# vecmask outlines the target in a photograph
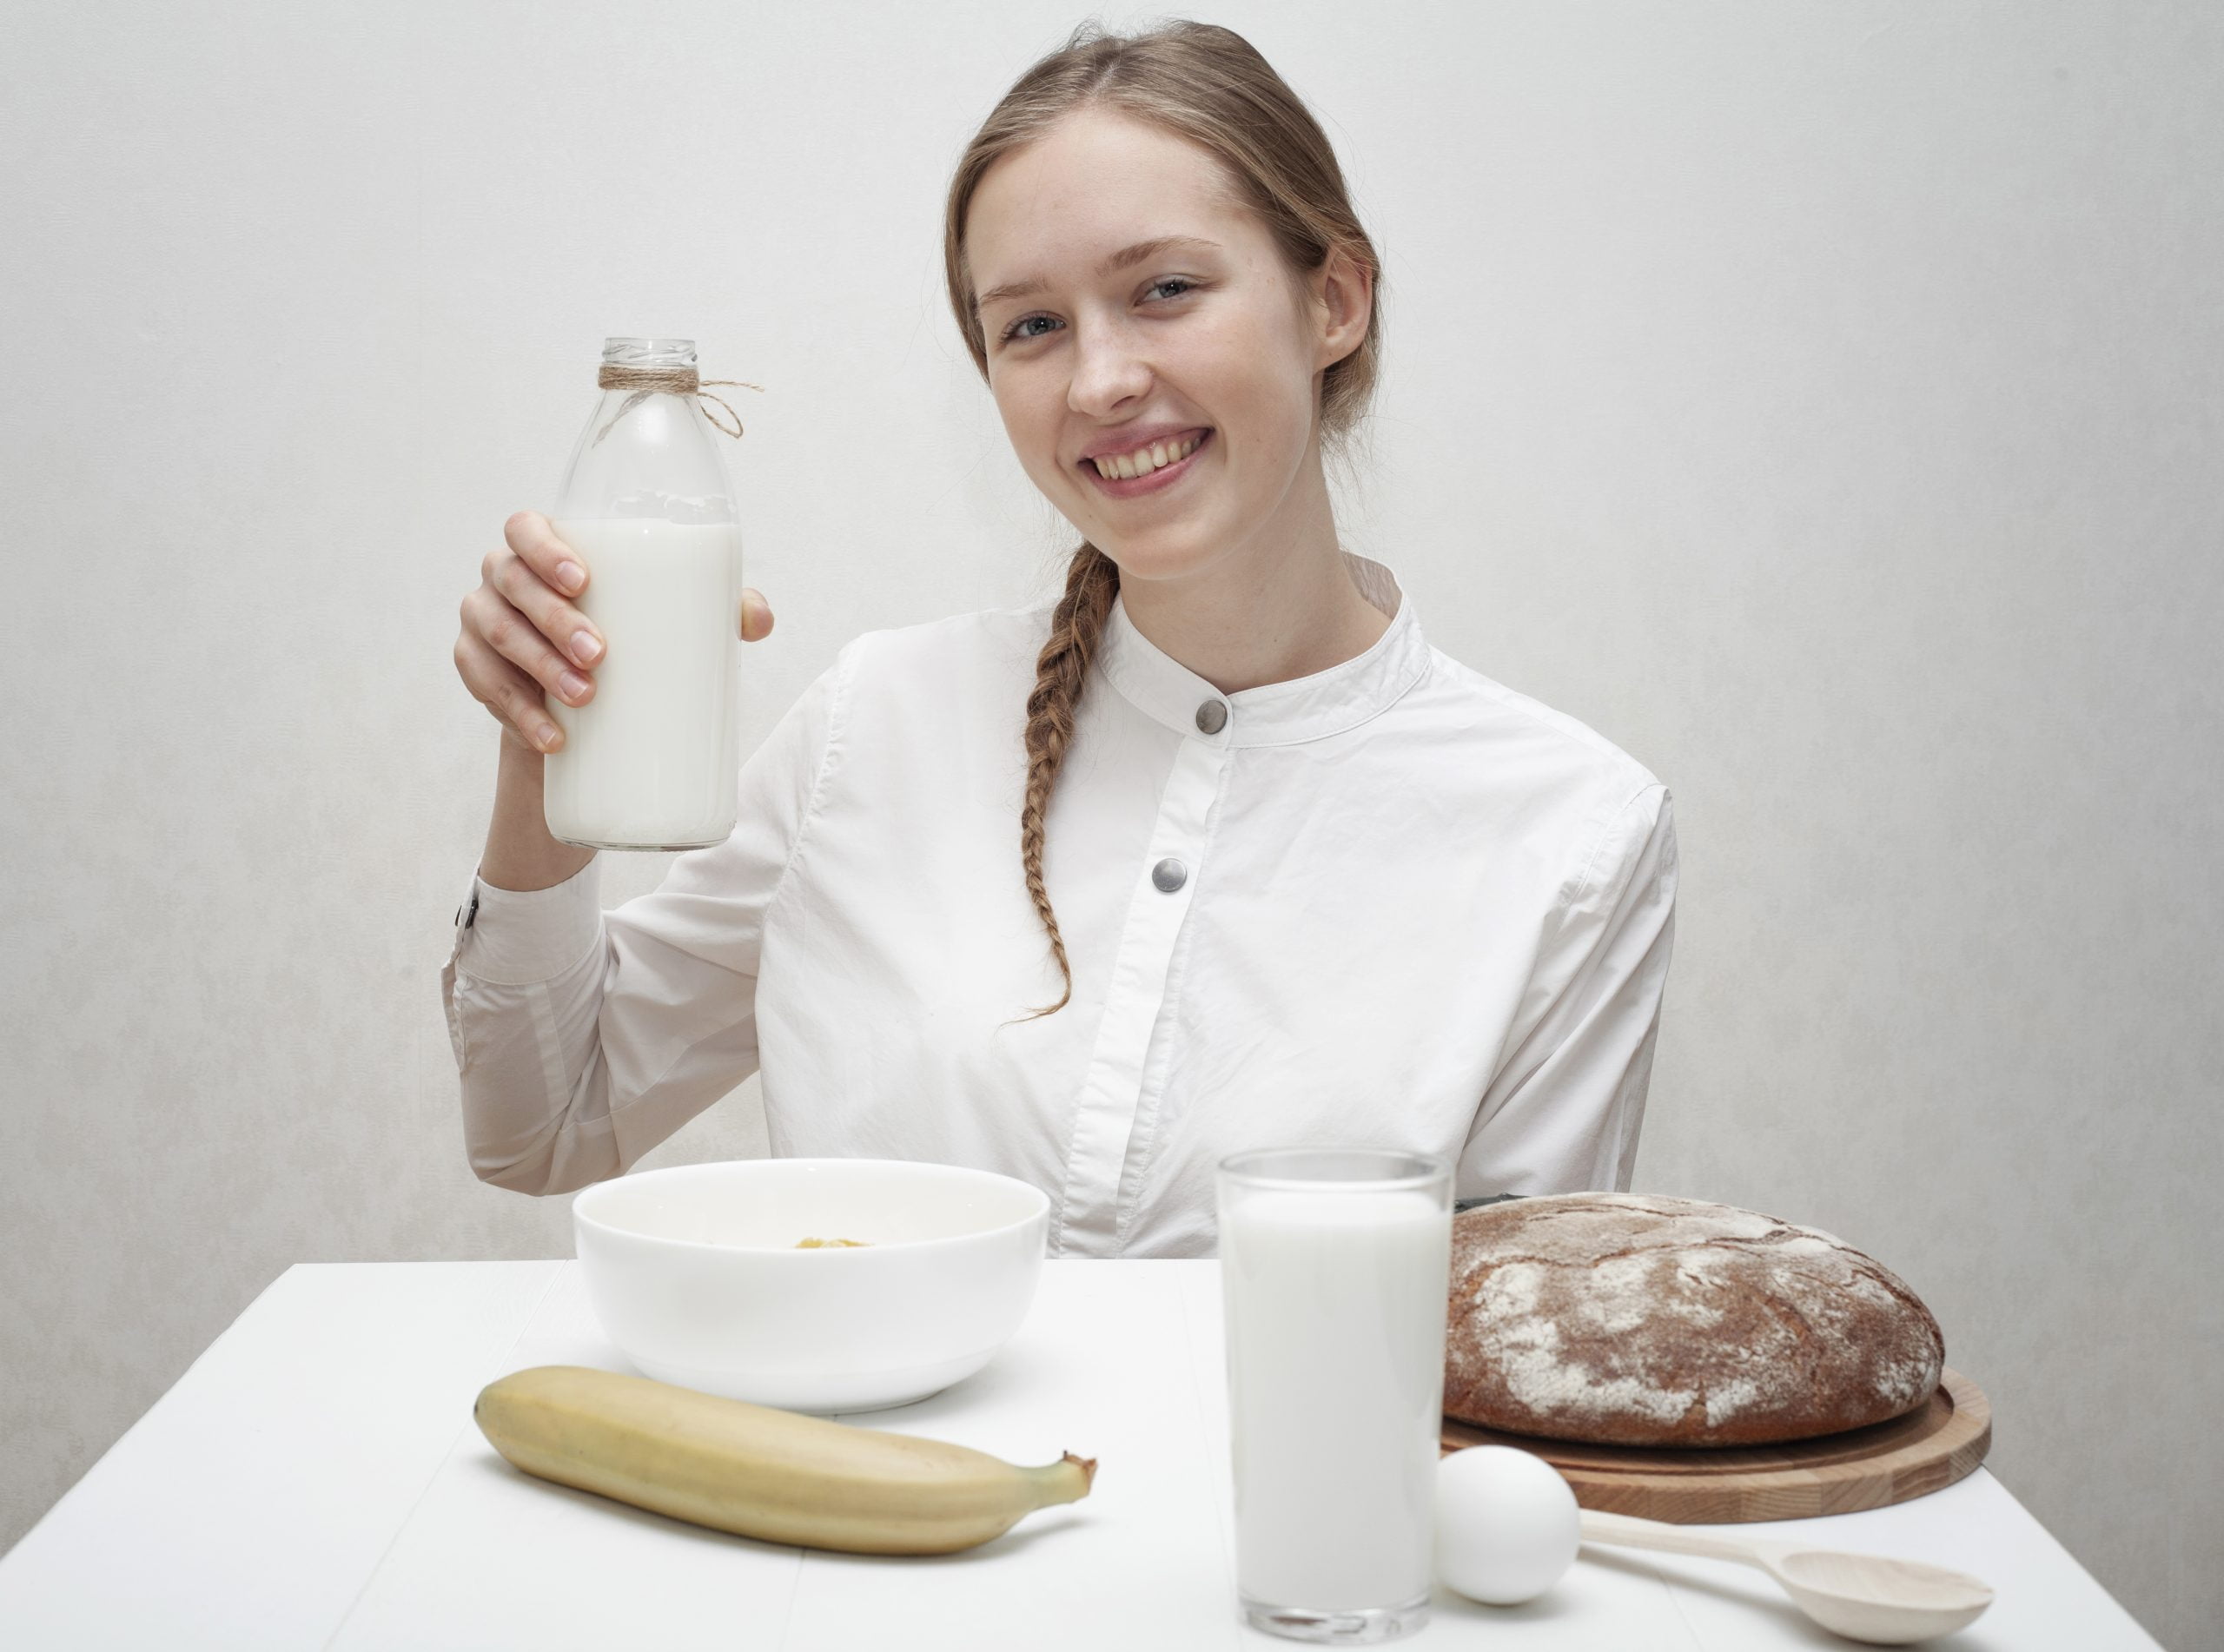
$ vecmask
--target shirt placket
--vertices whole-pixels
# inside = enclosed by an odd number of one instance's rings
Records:
[[[1179,933],[1197,884],[1228,750],[1228,707],[1215,698],[1198,707],[1195,734],[1184,735],[1167,780],[1147,853],[1140,867],[1110,971],[1105,1009],[1076,1107],[1066,1161],[1066,1179],[1050,1244],[1052,1255],[1109,1256],[1116,1252],[1119,1189],[1142,1097],[1150,1042],[1164,999]]]

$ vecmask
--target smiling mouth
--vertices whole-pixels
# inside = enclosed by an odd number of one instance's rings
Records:
[[[1173,467],[1195,453],[1212,433],[1209,426],[1175,441],[1159,443],[1123,454],[1098,456],[1082,462],[1106,481],[1136,480],[1155,474],[1158,471]]]

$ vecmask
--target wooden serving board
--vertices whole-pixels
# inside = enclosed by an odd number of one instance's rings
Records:
[[[1552,1464],[1570,1482],[1582,1507],[1680,1523],[1722,1523],[1792,1519],[1848,1512],[1904,1502],[1944,1487],[1970,1473],[1984,1457],[1991,1439],[1990,1403],[1974,1383],[1949,1367],[1926,1405],[1882,1424],[1780,1445],[1706,1449],[1591,1445],[1495,1431],[1444,1418],[1441,1439],[1444,1455],[1477,1444],[1503,1444],[1527,1450]]]

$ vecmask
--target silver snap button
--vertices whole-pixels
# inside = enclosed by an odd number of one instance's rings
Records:
[[[1226,705],[1219,700],[1209,700],[1200,705],[1195,715],[1195,724],[1200,730],[1207,734],[1216,734],[1226,725],[1228,713]]]
[[[1172,893],[1181,889],[1186,881],[1187,872],[1184,865],[1179,859],[1168,858],[1162,861],[1153,869],[1152,878],[1155,886],[1162,892]]]

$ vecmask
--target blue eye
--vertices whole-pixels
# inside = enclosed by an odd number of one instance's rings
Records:
[[[1004,345],[1024,345],[1036,338],[1049,338],[1049,334],[1066,324],[1055,317],[1035,313],[1033,316],[1023,316],[996,335]],[[1166,298],[1178,298],[1200,286],[1186,275],[1164,275],[1142,290],[1146,296],[1164,294]],[[1036,322],[1041,322],[1041,329],[1036,329]]]

